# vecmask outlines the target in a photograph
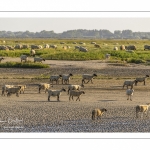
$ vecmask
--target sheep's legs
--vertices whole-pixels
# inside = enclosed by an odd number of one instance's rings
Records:
[[[61,101],[59,99],[59,96],[57,96],[57,101]]]
[[[48,96],[48,101],[50,101],[50,96]]]
[[[42,88],[39,88],[39,94],[41,89]]]
[[[79,97],[76,99],[77,102],[78,98],[80,102],[80,98]]]

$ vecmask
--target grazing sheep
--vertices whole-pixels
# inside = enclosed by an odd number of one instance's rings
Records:
[[[87,82],[87,84],[90,80],[92,84],[93,82],[92,81],[94,77],[97,77],[97,74],[94,73],[93,75],[91,74],[83,74],[82,77],[82,85],[84,81],[85,84],[85,80],[89,80]]]
[[[127,45],[127,50],[136,50],[137,49],[135,45],[129,45],[128,47]]]
[[[96,116],[98,121],[98,118],[102,119],[101,118],[104,113],[104,112],[108,111],[104,108],[101,109],[94,109],[92,112],[92,120],[95,120]]]
[[[110,59],[110,57],[111,55],[107,53],[106,55],[105,53],[105,59]]]
[[[30,56],[36,57],[35,56],[36,52],[34,51],[36,50],[32,49],[30,51]]]
[[[118,48],[119,47],[114,47],[113,51],[114,50],[116,50],[117,52]]]
[[[73,42],[73,44],[77,44],[77,42]]]
[[[79,92],[82,87],[84,88],[84,85],[82,84],[80,85],[69,85],[68,88],[68,93],[69,95],[69,91],[74,90],[78,90]]]
[[[87,52],[89,51],[85,48],[80,46],[79,51],[83,52]]]
[[[128,96],[127,100],[131,100],[132,102],[132,98],[131,98],[133,95],[134,89],[127,89],[126,92],[127,97]]]
[[[138,115],[141,111],[142,115],[144,112],[147,118],[148,117],[149,107],[150,107],[150,103],[145,104],[147,105],[138,105],[134,108],[136,108],[136,118],[138,118]]]
[[[60,101],[59,98],[62,92],[65,91],[67,91],[63,88],[60,90],[48,90],[48,101],[50,101],[50,96],[57,96],[57,101]]]
[[[60,44],[65,44],[65,42],[60,42]]]
[[[135,80],[133,81],[127,80],[125,81],[124,82],[123,87],[124,89],[124,85],[125,87],[126,85],[128,90],[128,86],[132,86],[130,87],[133,88],[133,84],[137,81]]]
[[[0,62],[5,59],[2,57],[0,58]]]
[[[148,45],[144,45],[144,50],[148,49],[149,50],[150,50],[150,46]]]
[[[78,49],[80,49],[80,46],[75,46],[75,50]]]
[[[63,76],[61,75],[54,75],[50,76],[50,83],[51,81],[53,85],[53,81],[56,81],[56,84],[59,84],[59,79]]]
[[[96,44],[96,42],[91,42],[91,44]]]
[[[126,49],[124,45],[121,45],[120,48],[120,50],[125,50]]]
[[[94,44],[94,47],[99,48],[100,48],[102,47],[98,44]]]
[[[45,90],[45,94],[47,90],[48,91],[49,88],[52,87],[51,84],[43,83],[41,83],[37,86],[39,86],[39,94],[42,88],[43,89]]]
[[[14,50],[16,49],[12,46],[7,46],[9,50]]]
[[[50,47],[47,43],[46,45],[45,43],[44,48],[48,49]]]
[[[21,55],[20,58],[21,58],[21,62],[24,60],[26,63],[28,60],[28,56],[26,55]]]
[[[145,86],[145,81],[147,77],[148,79],[149,75],[144,76],[146,77],[140,77],[139,79],[139,77],[135,79],[136,81],[135,83],[136,87],[138,82],[143,82]]]
[[[62,75],[62,84],[65,82],[66,85],[68,83],[69,85],[70,77],[74,75],[70,73],[69,75],[64,75],[66,74]],[[63,83],[63,81],[64,81],[64,82]]]
[[[50,45],[50,49],[51,48],[57,49],[57,45]]]
[[[10,96],[12,94],[16,94],[17,97],[19,97],[19,95],[21,87],[19,86],[17,87],[12,87],[7,89],[7,96]]]
[[[41,62],[46,60],[45,59],[37,57],[34,57],[34,63],[36,62],[40,62],[43,63]]]
[[[77,97],[76,101],[79,99],[80,102],[80,97],[83,93],[84,94],[86,93],[83,91],[72,90],[70,91],[69,102],[70,100],[71,96],[73,101],[73,96]]]

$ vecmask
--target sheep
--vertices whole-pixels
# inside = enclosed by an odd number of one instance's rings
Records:
[[[35,56],[36,52],[34,51],[36,50],[32,49],[30,51],[30,56],[36,57]]]
[[[101,118],[105,111],[106,113],[107,109],[104,108],[100,109],[97,108],[97,109],[92,110],[92,120],[95,120],[96,116],[98,121],[98,117],[99,118],[101,119]]]
[[[20,90],[20,95],[22,91],[24,93],[26,86],[27,85],[15,85],[15,87],[18,87],[16,86],[21,87]]]
[[[50,85],[52,84],[42,83],[41,83],[38,85],[39,89],[39,93],[42,93],[40,92],[42,88],[43,89],[45,90],[45,94],[47,92],[50,87],[54,87]]]
[[[89,51],[85,48],[80,46],[79,49],[79,51],[83,52],[87,52]]]
[[[96,42],[91,42],[91,44],[96,44]]]
[[[2,88],[2,96],[5,96],[5,93],[7,93],[7,89],[15,86],[13,85],[3,85]]]
[[[50,49],[51,48],[57,49],[57,45],[50,45]]]
[[[68,83],[69,85],[70,77],[74,75],[70,73],[69,75],[64,75],[66,74],[62,75],[62,84],[65,82],[66,85]],[[63,83],[63,81],[64,81],[64,82]]]
[[[132,98],[131,98],[133,95],[134,89],[127,89],[126,92],[127,97],[128,96],[127,100],[133,101],[132,100]]]
[[[105,53],[105,59],[109,59],[111,55],[107,53],[106,55]]]
[[[75,50],[78,49],[80,49],[80,46],[75,46]]]
[[[99,48],[100,48],[102,47],[98,44],[94,44],[94,47]]]
[[[113,51],[114,50],[116,50],[117,52],[118,48],[119,47],[114,47]]]
[[[56,84],[59,84],[59,79],[63,76],[61,75],[54,75],[50,76],[50,82],[51,80],[53,85],[53,81],[56,81]]]
[[[73,96],[77,97],[76,101],[79,99],[80,102],[80,97],[83,93],[84,94],[86,93],[83,91],[71,90],[70,93],[69,98],[69,102],[70,100],[71,96],[73,101]]]
[[[80,85],[69,85],[68,88],[68,93],[69,95],[69,91],[74,90],[78,90],[79,92],[82,87],[84,88],[84,85],[82,84]]]
[[[136,87],[138,82],[143,82],[145,86],[145,81],[147,77],[148,79],[149,75],[144,76],[146,77],[140,77],[139,79],[139,77],[135,79],[136,81],[135,83]]]
[[[135,80],[133,81],[127,80],[125,82],[124,80],[123,88],[124,90],[124,86],[127,86],[127,90],[129,85],[130,86],[132,87],[130,88],[133,88],[133,84],[137,81]]]
[[[40,62],[43,63],[41,62],[46,60],[45,59],[37,57],[34,57],[34,63],[36,62]]]
[[[21,88],[21,86],[17,86],[19,87],[12,87],[7,89],[7,96],[10,96],[12,94],[16,94],[17,97],[19,97],[19,93]]]
[[[26,63],[28,60],[28,56],[26,55],[21,55],[20,58],[21,58],[21,62],[24,60]]]
[[[147,105],[138,105],[134,108],[136,108],[136,118],[138,118],[138,115],[141,111],[142,115],[144,112],[147,118],[148,117],[149,107],[150,107],[150,103],[145,104]]]
[[[94,73],[93,75],[91,74],[83,74],[82,77],[82,85],[84,81],[85,84],[85,80],[89,80],[87,82],[87,84],[90,80],[92,84],[93,83],[92,79],[95,77],[97,77],[97,74]]]
[[[0,64],[3,59],[4,61],[4,58],[2,56],[0,59]]]
[[[62,92],[65,91],[63,92],[67,91],[63,88],[60,90],[48,90],[48,101],[50,101],[50,96],[57,96],[57,101],[60,101],[59,98]]]
[[[125,50],[127,48],[123,45],[121,45],[120,48],[120,50]]]

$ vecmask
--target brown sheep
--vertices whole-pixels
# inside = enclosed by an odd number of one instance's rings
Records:
[[[92,112],[92,120],[95,120],[96,116],[98,120],[99,117],[101,120],[101,115],[102,117],[103,113],[107,111],[105,108],[101,108],[103,109],[94,109]]]

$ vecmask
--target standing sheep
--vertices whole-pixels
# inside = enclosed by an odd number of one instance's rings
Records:
[[[20,58],[21,58],[21,62],[24,60],[26,63],[28,60],[28,56],[26,55],[21,55]]]
[[[2,56],[0,59],[0,64],[3,59],[4,61],[4,58]]]
[[[50,96],[57,96],[57,101],[60,101],[59,98],[62,92],[65,91],[67,91],[63,88],[60,90],[48,90],[48,101],[50,101]]]
[[[129,97],[126,99],[132,101],[132,98],[131,98],[133,95],[134,89],[127,89],[126,92],[127,97]]]
[[[110,57],[111,55],[107,53],[106,55],[105,53],[105,59],[110,59]]]
[[[7,89],[7,96],[10,96],[12,94],[16,94],[17,97],[19,97],[19,95],[21,87],[19,86],[17,87],[12,87]]]
[[[97,77],[97,74],[94,73],[93,75],[91,74],[83,74],[82,77],[82,85],[84,81],[85,84],[85,80],[89,80],[87,82],[87,84],[90,80],[92,84],[93,82],[92,81],[94,77]]]
[[[62,85],[64,80],[65,84],[67,84],[68,83],[69,85],[70,77],[74,75],[70,73],[69,75],[64,75],[66,74],[62,75]]]
[[[135,81],[136,79],[135,85],[137,86],[138,81],[139,82],[143,82],[145,86],[145,81],[147,77],[148,79],[149,75],[147,75],[144,77],[136,78]]]
[[[30,56],[36,57],[35,56],[36,52],[34,51],[36,50],[32,49],[30,51]]]
[[[45,94],[47,90],[48,91],[49,88],[52,87],[51,84],[43,83],[41,83],[38,85],[39,89],[39,94],[42,88],[43,89],[45,90]]]
[[[37,57],[34,57],[34,63],[36,62],[40,62],[43,63],[41,62],[46,60],[45,59]]]
[[[2,96],[5,96],[5,93],[7,93],[7,89],[15,86],[13,85],[3,85],[2,88]]]
[[[136,80],[132,81],[129,80],[125,81],[124,82],[123,87],[124,89],[124,85],[125,87],[126,85],[128,90],[128,86],[132,86],[130,87],[133,88],[133,84],[137,81]]]
[[[74,90],[78,90],[79,92],[82,87],[84,88],[84,85],[82,84],[80,85],[69,85],[68,88],[68,93],[69,95],[69,91]]]
[[[73,96],[77,97],[76,101],[79,99],[80,102],[80,97],[83,93],[84,94],[86,93],[83,91],[72,90],[70,91],[69,102],[70,100],[71,96],[73,101]]]
[[[98,118],[102,119],[101,118],[104,113],[104,112],[108,111],[104,108],[101,109],[94,109],[92,112],[92,120],[95,120],[96,116],[98,121]]]
[[[56,81],[56,84],[59,84],[59,79],[63,76],[61,75],[54,75],[50,76],[50,83],[51,81],[53,85],[53,81]]]
[[[147,118],[148,115],[149,107],[150,107],[150,103],[145,104],[147,105],[138,105],[134,108],[136,108],[136,118],[138,118],[138,114],[140,111],[143,115],[144,112]]]

